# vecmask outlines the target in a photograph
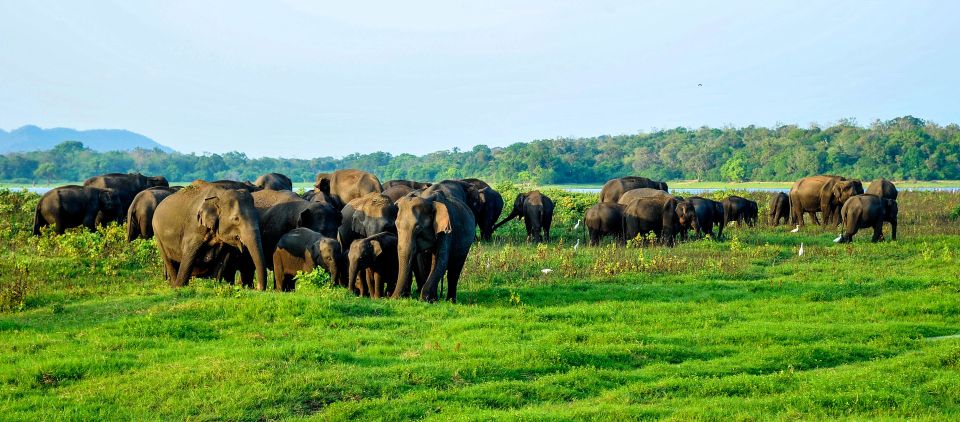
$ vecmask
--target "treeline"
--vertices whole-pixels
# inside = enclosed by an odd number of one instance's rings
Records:
[[[409,154],[392,155],[388,153],[354,154],[338,159],[327,157],[308,159],[250,158],[239,152],[205,155],[174,153],[142,149],[126,152],[95,152],[76,142],[65,142],[48,151],[0,155],[0,179],[7,181],[80,181],[91,175],[112,172],[136,172],[164,175],[171,181],[190,181],[198,178],[252,180],[262,173],[276,171],[286,174],[296,181],[312,181],[316,172],[347,168],[357,168],[373,172],[383,179],[439,180],[449,178],[479,177],[491,181],[526,181],[543,184],[598,183],[630,173],[664,180],[761,181],[788,181],[809,175],[827,173],[870,179],[877,177],[920,180],[960,179],[960,127],[956,124],[942,126],[909,116],[886,121],[877,121],[865,128],[847,119],[829,127],[785,125],[773,128],[751,126],[740,128],[678,128],[647,133],[589,138],[539,140],[495,149],[480,144],[467,151],[457,149],[416,156]]]

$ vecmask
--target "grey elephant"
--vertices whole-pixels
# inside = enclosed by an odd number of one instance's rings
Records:
[[[419,191],[421,197],[428,197],[438,192],[442,193],[448,198],[455,198],[464,203],[474,214],[474,218],[483,211],[484,204],[483,202],[482,189],[478,189],[475,185],[461,180],[444,180],[433,184],[429,187]]]
[[[475,238],[476,225],[473,213],[466,204],[456,198],[448,197],[440,191],[425,197],[406,196],[397,201],[398,211],[397,223],[399,268],[397,286],[392,295],[394,298],[409,296],[412,273],[417,263],[422,266],[420,273],[426,279],[418,287],[421,300],[434,301],[438,299],[438,286],[444,275],[447,275],[447,299],[454,303],[457,298],[457,284],[471,247]]]
[[[631,176],[618,178],[609,180],[603,186],[600,193],[600,202],[619,202],[620,196],[624,193],[631,190],[641,188],[646,188],[657,189],[665,192],[669,191],[666,183],[661,181],[655,181],[645,177]]]
[[[791,211],[789,197],[786,193],[778,192],[772,196],[768,213],[768,224],[773,227],[778,226],[781,222],[786,223],[790,222]]]
[[[36,205],[34,218],[33,235],[40,235],[42,228],[53,224],[56,234],[63,234],[66,229],[83,226],[92,231],[96,231],[98,226],[121,220],[121,205],[118,194],[112,189],[105,189],[87,186],[68,185],[52,189],[44,194]]]
[[[852,242],[853,236],[862,228],[873,228],[872,242],[877,242],[883,239],[882,226],[884,222],[890,223],[892,232],[892,239],[897,241],[897,231],[898,209],[897,201],[869,194],[855,195],[848,199],[841,209],[844,231],[842,235],[836,240],[840,243],[847,243]]]
[[[495,225],[503,210],[504,205],[504,201],[500,193],[494,189],[487,183],[479,179],[472,178],[468,178],[461,181],[471,184],[477,190],[480,196],[481,207],[478,212],[475,212],[475,219],[480,230],[481,240],[488,241],[492,240],[492,235],[495,229]]]
[[[277,243],[276,248],[272,256],[274,279],[274,289],[280,291],[291,291],[295,289],[295,278],[299,270],[305,273],[313,272],[318,266],[330,274],[332,280],[337,280],[343,270],[343,255],[339,242],[335,239],[323,235],[310,229],[301,227],[292,230],[282,236]]]
[[[408,195],[416,190],[416,189],[403,185],[395,185],[385,189],[381,194],[391,199],[391,201],[395,202],[404,196]]]
[[[258,177],[253,184],[261,189],[274,190],[284,190],[293,191],[293,185],[291,180],[288,176],[278,173],[268,173]]]
[[[389,232],[396,233],[397,207],[390,198],[378,193],[370,193],[349,202],[342,210],[342,222],[338,229],[337,236],[344,250],[349,250],[351,244],[354,240],[368,237],[383,232]]]
[[[120,217],[121,221],[126,218],[130,205],[137,194],[146,189],[153,187],[166,187],[170,185],[164,176],[147,176],[137,173],[128,174],[122,173],[110,173],[91,177],[84,181],[83,185],[102,189],[114,189],[120,202]]]
[[[397,244],[398,240],[397,235],[393,233],[383,232],[375,235],[354,241],[349,248],[348,257],[348,283],[356,288],[361,296],[368,296],[372,298],[386,297],[393,292],[396,287],[399,268]]]
[[[253,261],[257,290],[266,289],[267,266],[263,253],[258,212],[254,206],[252,195],[245,190],[222,189],[215,186],[190,186],[170,195],[159,204],[154,214],[152,222],[156,240],[170,285],[174,287],[185,286],[192,276],[218,276],[223,267],[226,254],[233,251],[247,253]]]
[[[501,221],[495,225],[494,229],[498,228],[509,221],[515,218],[521,218],[524,222],[527,234],[527,241],[538,243],[543,241],[550,242],[550,231],[555,207],[553,201],[547,196],[543,194],[538,190],[534,190],[526,193],[519,193],[515,199],[511,213]]]
[[[640,199],[647,198],[660,198],[664,200],[671,199],[675,200],[677,204],[677,209],[675,210],[679,216],[674,227],[673,232],[681,237],[682,240],[686,240],[688,236],[688,232],[692,230],[699,235],[702,231],[697,216],[696,210],[693,204],[687,203],[683,197],[672,195],[663,190],[651,188],[636,188],[623,193],[620,197],[617,202],[626,207]]]
[[[749,227],[754,227],[758,219],[758,204],[754,201],[739,196],[733,195],[726,198],[722,201],[724,212],[724,227],[735,221],[738,227],[744,223]]]
[[[359,170],[353,169],[336,170],[332,173],[320,173],[316,176],[315,189],[328,195],[336,199],[339,204],[345,204],[354,199],[365,195],[369,193],[379,193],[384,190],[378,178],[373,174]]]
[[[866,191],[867,194],[875,195],[882,198],[896,200],[898,197],[898,191],[893,183],[883,178],[881,178],[871,182]]]
[[[127,241],[131,242],[138,238],[149,239],[153,237],[152,218],[157,206],[167,197],[178,191],[182,187],[153,187],[140,192],[134,198],[128,211],[127,218]]]
[[[627,239],[632,239],[640,235],[645,235],[649,233],[654,233],[661,244],[673,246],[680,227],[688,224],[686,220],[690,218],[689,213],[678,214],[677,210],[680,203],[675,197],[644,197],[636,200],[624,206],[624,234]],[[693,212],[692,207],[684,211]]]
[[[232,180],[217,180],[212,182],[201,179],[197,179],[191,182],[191,186],[206,187],[213,186],[224,189],[237,190],[245,190],[252,193],[262,190],[261,188],[248,181],[241,182]]]
[[[693,207],[698,225],[696,232],[697,237],[702,237],[709,234],[714,239],[721,239],[724,227],[724,215],[723,204],[720,202],[697,196],[685,198]],[[717,226],[717,233],[714,235],[713,226]]]
[[[789,198],[792,209],[791,219],[801,226],[805,224],[803,217],[804,213],[809,213],[816,224],[821,224],[815,213],[820,212],[823,219],[823,224],[835,226],[840,222],[839,212],[840,208],[849,197],[864,193],[862,183],[858,180],[851,180],[840,176],[826,175],[821,175],[802,178],[793,185],[789,193]]]
[[[388,181],[382,184],[382,188],[385,190],[398,186],[402,186],[410,188],[410,190],[425,189],[431,186],[431,183],[427,182],[420,182],[408,180],[397,179]]]
[[[603,236],[612,236],[618,244],[623,245],[625,242],[623,228],[623,215],[624,207],[622,204],[611,202],[602,202],[593,206],[586,211],[584,219],[584,223],[588,230],[590,246],[597,246]]]

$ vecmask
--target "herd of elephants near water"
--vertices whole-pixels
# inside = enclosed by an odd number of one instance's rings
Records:
[[[154,237],[170,286],[185,286],[193,276],[236,282],[237,274],[243,286],[266,290],[268,269],[274,272],[274,290],[293,291],[298,272],[310,272],[319,267],[329,273],[334,283],[371,298],[412,296],[412,279],[417,280],[417,297],[436,302],[441,281],[446,276],[446,299],[456,302],[458,281],[473,243],[492,240],[493,231],[517,217],[525,223],[528,242],[549,242],[555,204],[538,190],[518,194],[507,217],[500,219],[505,204],[501,194],[480,179],[445,180],[434,183],[398,180],[382,183],[373,173],[349,169],[317,174],[314,189],[298,196],[289,177],[276,173],[265,174],[252,183],[227,180],[211,181],[197,180],[184,187],[170,187],[165,177],[115,173],[88,178],[83,185],[60,186],[45,193],[36,207],[33,232],[39,236],[46,225],[60,235],[67,229],[82,226],[91,230],[114,221],[126,225],[128,241]],[[755,226],[758,221],[758,203],[736,195],[719,201],[696,196],[686,198],[670,194],[666,183],[642,177],[629,176],[606,181],[596,204],[586,210],[583,220],[592,247],[607,235],[620,244],[639,238],[669,246],[687,239],[690,232],[696,237],[723,238],[723,228],[734,223]],[[897,189],[885,179],[873,181],[865,194],[861,181],[838,176],[820,175],[797,180],[788,194],[776,194],[769,207],[768,223],[804,225],[804,213],[817,225],[843,226],[843,233],[835,242],[850,242],[860,228],[874,228],[873,241],[882,240],[882,224],[890,222],[894,241],[897,227]]]

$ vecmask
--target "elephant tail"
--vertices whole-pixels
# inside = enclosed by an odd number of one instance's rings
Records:
[[[129,215],[127,219],[127,236],[126,238],[127,242],[131,242],[135,240],[138,236],[142,229],[139,226],[139,219],[132,215]],[[130,209],[130,214],[132,214],[133,208]]]
[[[41,211],[41,206],[42,200],[41,203],[38,203],[35,209],[34,221],[33,230],[33,234],[39,237],[41,228],[46,225],[43,217]]]

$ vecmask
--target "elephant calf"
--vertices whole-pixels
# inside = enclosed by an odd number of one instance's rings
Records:
[[[493,231],[514,218],[522,218],[526,227],[527,235],[527,241],[532,241],[538,243],[544,240],[550,242],[550,231],[554,210],[554,203],[548,196],[543,195],[539,190],[517,194],[511,213],[500,222],[493,226]]]
[[[768,217],[769,226],[778,226],[783,221],[784,225],[790,221],[791,209],[789,199],[789,197],[786,193],[780,192],[772,196]]]
[[[280,238],[273,256],[274,282],[274,289],[280,291],[291,291],[295,289],[295,277],[298,271],[311,272],[317,267],[321,267],[331,275],[331,280],[337,280],[339,273],[342,269],[342,255],[340,245],[338,241],[306,228],[298,228],[292,230]]]
[[[129,208],[127,216],[127,241],[132,242],[138,238],[149,239],[153,237],[152,219],[155,211],[160,202],[180,189],[180,187],[153,187],[140,192],[134,198]]]
[[[348,254],[349,269],[348,276],[348,283],[362,296],[368,296],[372,298],[388,297],[396,287],[399,265],[397,249],[398,239],[396,234],[383,232],[372,236],[354,241],[351,245]]]
[[[872,242],[877,242],[883,239],[882,226],[884,222],[890,222],[892,230],[892,239],[897,240],[897,228],[898,206],[896,201],[869,194],[855,195],[848,199],[841,209],[841,215],[845,232],[836,241],[840,243],[851,243],[854,235],[862,228],[874,227]]]
[[[716,239],[722,238],[723,228],[724,212],[722,203],[710,199],[694,196],[686,200],[693,206],[698,224],[698,229],[695,230],[698,237],[702,237],[707,234]],[[713,227],[717,225],[717,234],[714,236]]]
[[[96,231],[97,227],[113,221],[119,221],[122,213],[121,202],[115,190],[84,186],[68,185],[53,189],[44,194],[35,208],[33,235],[40,235],[41,228],[53,224],[57,234],[63,234],[66,229],[76,227],[83,226],[92,231]]]
[[[601,202],[588,209],[585,214],[584,221],[589,233],[589,242],[590,246],[597,246],[603,236],[609,235],[613,237],[618,244],[623,245],[625,242],[623,230],[623,215],[624,207],[622,204],[611,202]]]
[[[738,227],[744,222],[750,227],[755,227],[758,217],[758,204],[754,201],[735,195],[727,198],[722,201],[724,212],[724,224],[725,226],[731,222],[736,222]]]

